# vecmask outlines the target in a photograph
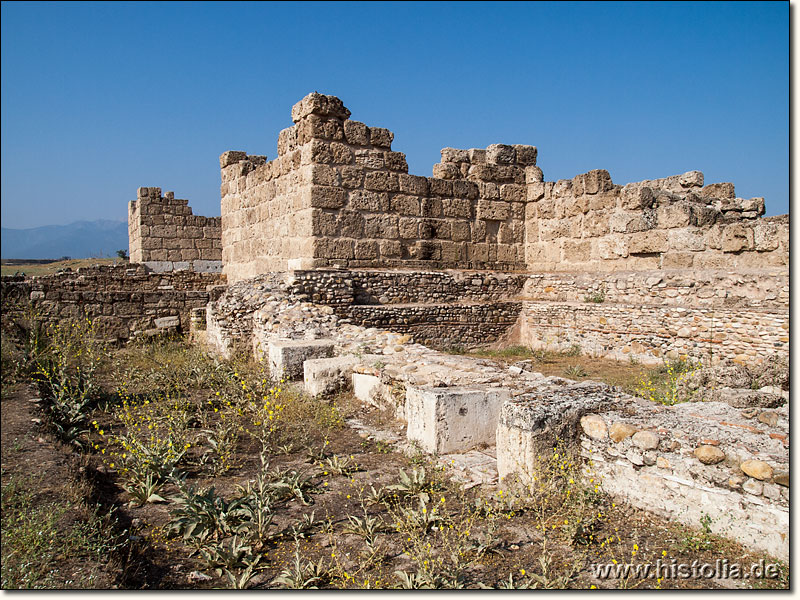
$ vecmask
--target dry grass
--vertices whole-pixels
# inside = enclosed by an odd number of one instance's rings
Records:
[[[4,264],[0,265],[0,274],[3,276],[8,276],[23,272],[28,276],[39,276],[55,274],[60,270],[68,268],[74,271],[81,267],[90,267],[98,265],[107,266],[119,264],[125,262],[118,258],[89,258],[87,259],[79,259],[61,260],[44,264],[33,263],[13,264]]]

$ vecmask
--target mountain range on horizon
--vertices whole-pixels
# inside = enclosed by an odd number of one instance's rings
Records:
[[[24,229],[0,228],[0,258],[5,259],[56,259],[67,256],[71,258],[91,258],[114,257],[121,248],[128,252],[128,226],[126,221],[97,220],[95,221],[79,221],[66,225],[51,225]]]

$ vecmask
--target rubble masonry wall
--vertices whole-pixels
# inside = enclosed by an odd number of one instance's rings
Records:
[[[133,267],[121,265],[82,268],[74,272],[31,278],[24,281],[8,281],[4,279],[2,284],[3,312],[18,310],[30,304],[40,317],[47,321],[55,321],[68,318],[87,317],[93,320],[100,333],[107,339],[128,339],[136,332],[156,328],[155,320],[166,317],[178,317],[180,329],[189,332],[191,309],[204,307],[211,299],[206,287],[224,283],[222,276],[218,274],[183,271],[167,273],[150,273],[143,266]]]

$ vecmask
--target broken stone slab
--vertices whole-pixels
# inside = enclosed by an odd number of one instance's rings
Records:
[[[485,387],[457,387],[439,388],[425,386],[421,387],[408,387],[406,393],[405,414],[408,422],[407,433],[408,440],[417,442],[426,452],[439,454],[468,450],[482,444],[492,444],[495,440],[497,421],[501,406],[510,398],[510,391],[502,389]]]
[[[353,356],[336,356],[338,357],[311,359],[305,360],[303,364],[304,386],[306,393],[313,397],[335,393],[346,387],[349,383],[353,368],[358,363],[358,359]]]
[[[333,356],[334,344],[333,340],[302,340],[298,341],[280,340],[269,341],[268,348],[268,356],[270,372],[274,378],[283,378],[291,380],[300,379],[303,375],[304,369],[303,364],[307,359],[328,358]]]

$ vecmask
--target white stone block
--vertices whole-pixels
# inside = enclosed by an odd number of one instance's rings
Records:
[[[158,273],[163,272],[172,272],[174,263],[171,261],[147,261],[143,263],[150,271]]]
[[[304,369],[303,364],[307,359],[326,358],[333,356],[334,342],[330,340],[309,340],[291,341],[278,340],[268,342],[268,356],[270,372],[274,378],[299,379],[303,376]]]
[[[346,387],[349,382],[353,367],[359,362],[355,356],[338,356],[340,357],[310,359],[303,362],[304,386],[306,393],[313,396],[332,394]]]
[[[410,387],[406,390],[405,416],[408,422],[407,435],[408,439],[418,442],[426,452],[441,454],[471,449],[481,444],[494,444],[499,414],[503,402],[510,398],[510,391],[494,388],[477,388],[454,387],[445,388],[423,387],[416,388]]]
[[[180,320],[179,316],[168,316],[154,319],[154,324],[156,328],[162,329],[177,328],[180,324]]]
[[[223,267],[221,260],[195,260],[192,264],[192,270],[201,273],[222,273]]]

